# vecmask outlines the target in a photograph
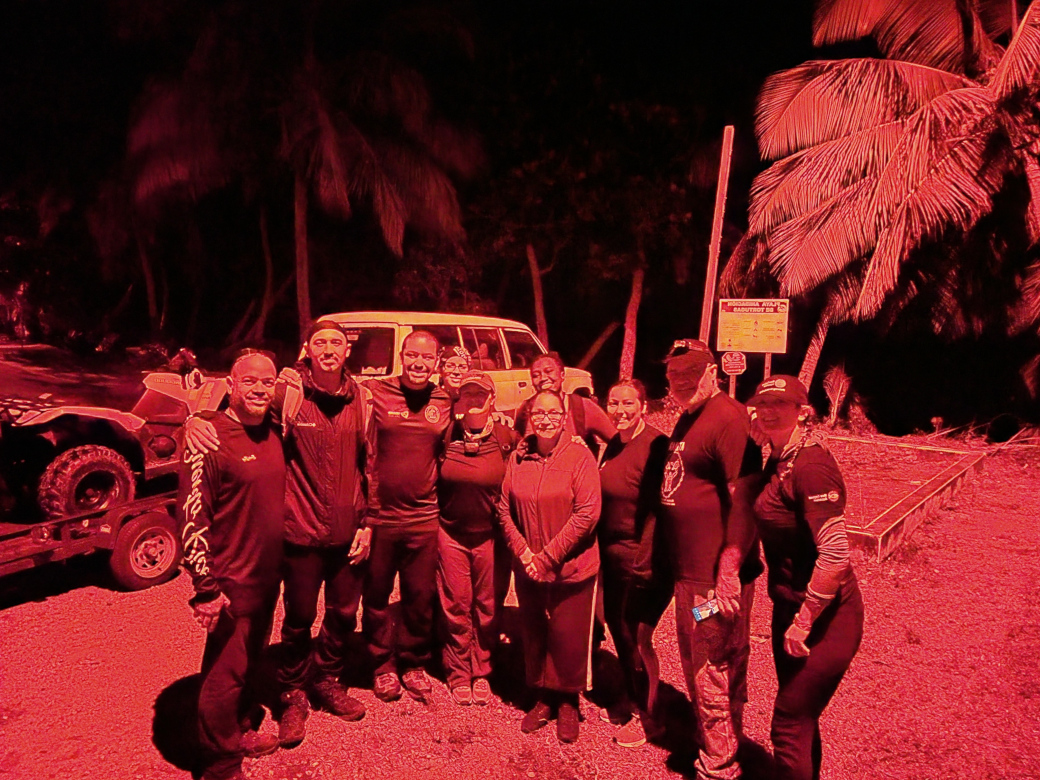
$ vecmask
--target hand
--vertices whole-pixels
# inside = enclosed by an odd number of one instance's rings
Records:
[[[350,549],[348,553],[348,562],[352,565],[356,565],[364,561],[368,558],[371,548],[372,528],[359,528],[356,532]]]
[[[714,592],[714,597],[717,602],[720,614],[725,618],[730,619],[737,617],[741,610],[741,586],[739,578],[719,574]],[[709,600],[713,593],[709,592]]]
[[[221,613],[224,608],[230,604],[230,600],[221,592],[217,598],[203,603],[198,603],[194,605],[194,615],[199,624],[210,633],[216,628]]]
[[[534,555],[532,551],[528,548],[526,548],[521,554],[519,559],[521,563],[526,569],[531,563],[533,559]]]
[[[220,443],[215,426],[210,422],[198,417],[190,416],[183,425],[185,445],[192,454],[215,452],[219,447]]]
[[[802,628],[796,623],[792,623],[785,633],[784,640],[784,649],[787,654],[793,657],[800,658],[809,656],[810,650],[805,643],[809,633],[809,629]]]
[[[279,372],[278,379],[301,390],[303,385],[302,377],[298,371],[290,367],[285,367]]]
[[[769,439],[768,435],[762,427],[756,412],[752,409],[751,416],[750,437],[758,446],[764,448],[769,443]]]
[[[539,582],[550,582],[554,577],[554,573],[551,564],[542,552],[533,556],[528,570],[533,570],[534,574],[531,578]]]

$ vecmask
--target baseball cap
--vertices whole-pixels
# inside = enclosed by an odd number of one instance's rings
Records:
[[[468,385],[476,385],[493,394],[495,393],[495,385],[493,380],[487,373],[480,371],[468,371],[462,378],[460,384],[460,389]]]
[[[698,382],[708,366],[716,363],[715,356],[704,342],[696,339],[682,339],[674,342],[664,360],[666,364],[670,375],[688,378]]]
[[[788,375],[773,375],[759,384],[754,395],[747,403],[752,406],[766,398],[779,398],[801,406],[809,403],[806,389],[798,378]]]

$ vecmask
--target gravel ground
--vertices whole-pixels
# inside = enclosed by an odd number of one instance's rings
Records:
[[[1040,497],[1036,488],[1040,450],[1022,448],[994,456],[978,484],[963,491],[953,505],[920,528],[907,546],[886,563],[857,562],[868,614],[863,647],[824,718],[824,779],[1040,778],[1040,611],[1035,594],[1040,575]],[[185,710],[204,640],[185,605],[191,586],[185,575],[149,592],[119,593],[108,588],[101,562],[86,560],[7,578],[0,591],[0,778],[45,779],[188,778],[179,739],[189,721]],[[520,735],[516,651],[505,660],[506,672],[497,689],[506,697],[486,708],[453,707],[443,686],[437,686],[430,706],[406,699],[394,704],[379,703],[367,689],[357,693],[370,710],[363,722],[347,724],[320,712],[311,716],[307,741],[298,749],[247,762],[246,776],[273,780],[369,778],[672,778],[690,769],[689,714],[675,646],[674,621],[670,610],[655,637],[662,659],[669,727],[667,745],[625,750],[612,744],[613,727],[601,721],[593,704],[583,701],[582,738],[573,746],[560,746],[551,727],[529,736]],[[768,602],[762,586],[753,617],[753,644],[744,756],[750,777],[767,776],[769,713],[775,688],[768,645]],[[610,671],[610,659],[604,654],[600,666]]]

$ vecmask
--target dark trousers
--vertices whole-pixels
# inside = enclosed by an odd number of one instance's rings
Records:
[[[637,612],[631,602],[641,594],[639,581],[633,577],[631,556],[622,551],[614,552],[609,547],[601,545],[601,566],[604,618],[613,640],[623,675],[625,686],[626,708],[630,710],[634,707],[642,711],[646,711],[649,692],[649,679],[637,643],[639,621],[635,617]]]
[[[438,535],[439,555],[437,582],[444,633],[443,661],[449,687],[470,684],[475,678],[487,677],[491,672],[490,660],[493,641],[494,603],[493,570],[494,564],[493,539],[471,545],[456,540],[442,528]]]
[[[226,608],[220,615],[216,627],[207,637],[203,658],[198,708],[198,734],[202,753],[203,779],[208,780],[225,780],[241,769],[240,739],[243,732],[241,722],[254,706],[255,678],[258,663],[269,637],[273,613],[273,599],[271,606],[248,615],[234,618]]]
[[[493,543],[494,570],[493,577],[495,628],[500,635],[504,628],[503,624],[504,604],[508,594],[512,574],[513,558],[512,552],[509,548],[500,529],[496,528]]]
[[[589,689],[591,641],[592,626],[597,586],[597,577],[574,583],[535,583],[522,573],[516,572],[515,580],[521,620],[527,684],[532,688],[576,694]]]
[[[772,646],[779,687],[774,709],[771,732],[777,780],[815,780],[819,778],[822,753],[819,725],[820,716],[834,694],[858,649],[862,637],[863,605],[858,586],[853,582],[817,617],[806,643],[811,652],[807,658],[793,658],[784,651],[784,635],[800,608],[799,604],[775,601],[772,619]]]
[[[364,590],[364,607],[362,623],[376,675],[392,672],[403,672],[425,666],[431,658],[433,616],[436,591],[436,572],[438,560],[437,529],[421,530],[391,526],[376,526],[373,530],[369,567]],[[389,613],[389,601],[393,588],[395,574],[400,576],[400,621],[396,626]]]
[[[307,547],[285,544],[283,601],[285,613],[281,634],[284,650],[278,673],[279,681],[284,689],[303,688],[310,683],[325,679],[337,678],[342,670],[347,640],[355,629],[364,578],[364,565],[351,565],[347,560],[348,546],[322,547]],[[319,591],[324,583],[325,589],[325,611],[318,637],[312,641],[311,630],[316,619]]]

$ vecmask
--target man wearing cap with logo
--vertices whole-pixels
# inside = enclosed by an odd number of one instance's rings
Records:
[[[269,355],[250,350],[236,360],[228,377],[229,405],[226,411],[213,414],[212,422],[222,442],[215,451],[206,453],[185,450],[179,476],[177,518],[184,549],[184,558],[194,586],[193,607],[196,619],[208,632],[203,656],[197,720],[203,780],[243,780],[242,757],[261,755],[277,749],[278,739],[257,733],[263,714],[254,700],[256,668],[267,642],[279,586],[282,549],[285,464],[279,435],[268,414],[276,383],[275,365]],[[252,730],[244,731],[239,719],[244,713]]]
[[[403,374],[364,383],[372,397],[367,429],[369,502],[368,523],[373,529],[368,577],[365,583],[363,625],[375,671],[374,694],[385,702],[400,698],[403,685],[415,698],[424,699],[432,687],[424,667],[430,661],[438,553],[439,508],[437,490],[438,463],[451,420],[452,406],[448,394],[429,380],[437,367],[439,344],[434,334],[416,329],[404,338],[401,353]],[[388,609],[395,577],[400,575],[400,621],[392,620]]]
[[[348,721],[363,718],[365,707],[339,683],[347,641],[355,629],[371,534],[364,524],[366,505],[362,471],[365,459],[365,406],[362,392],[345,367],[351,344],[347,332],[334,320],[319,320],[310,327],[304,342],[304,356],[293,369],[285,369],[272,402],[273,417],[281,422],[287,467],[285,506],[284,620],[281,633],[284,650],[277,674],[282,691],[279,736],[283,747],[294,747],[304,740],[309,698],[314,705]],[[189,447],[210,452],[220,444],[216,431],[205,419],[193,418],[185,427]],[[325,585],[325,612],[317,639],[312,641],[311,630],[317,616],[318,595]]]
[[[691,700],[696,710],[701,745],[695,766],[698,779],[731,780],[741,775],[736,755],[746,693],[746,674],[749,643],[749,620],[754,580],[763,569],[758,558],[753,518],[743,489],[737,490],[743,463],[748,470],[760,471],[756,448],[749,446],[750,423],[745,407],[718,390],[716,358],[702,341],[677,341],[666,359],[670,393],[683,409],[671,437],[662,484],[659,533],[671,554],[672,573],[675,580],[676,619],[680,656]],[[703,604],[717,603],[718,613]],[[694,607],[704,617],[697,621]]]
[[[491,377],[484,372],[470,371],[461,378],[458,398],[454,405],[454,421],[442,458],[437,491],[440,509],[439,556],[437,584],[445,630],[443,661],[453,702],[461,705],[490,703],[490,689],[487,678],[491,671],[491,650],[495,638],[494,559],[495,516],[508,456],[519,439],[513,430],[493,419],[495,386]]]

